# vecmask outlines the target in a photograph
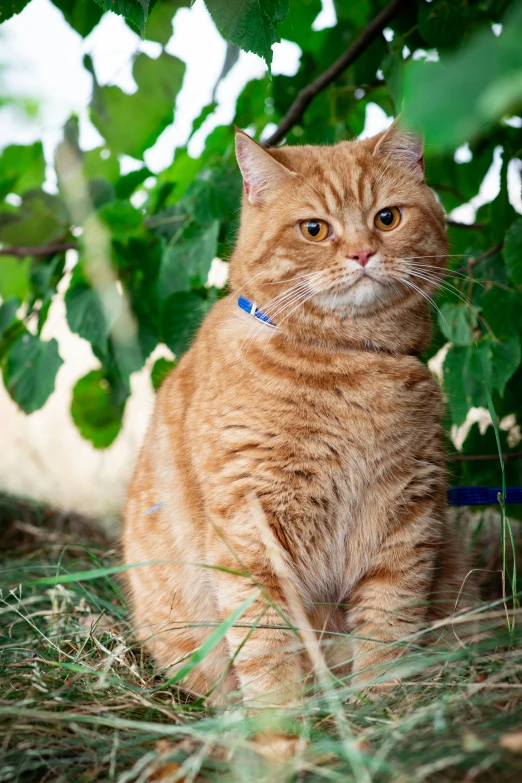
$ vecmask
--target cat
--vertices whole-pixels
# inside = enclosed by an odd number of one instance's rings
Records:
[[[365,687],[379,672],[383,678],[406,647],[396,642],[451,612],[467,569],[460,545],[446,521],[446,475],[441,421],[443,405],[438,384],[418,357],[431,340],[430,299],[444,273],[448,250],[443,210],[424,178],[422,141],[395,122],[387,131],[366,140],[344,141],[331,146],[288,146],[267,150],[237,129],[236,153],[244,184],[239,234],[230,265],[230,294],[219,301],[205,319],[193,344],[162,385],[131,485],[124,517],[124,554],[126,564],[150,563],[127,571],[137,633],[167,677],[172,677],[217,626],[236,612],[242,612],[213,650],[183,680],[184,687],[220,705],[239,692],[252,707],[296,702],[311,667],[292,622],[287,590],[252,508],[257,501],[287,570],[285,578],[300,601],[310,625],[319,631],[327,665],[339,676],[349,676],[356,687]]]

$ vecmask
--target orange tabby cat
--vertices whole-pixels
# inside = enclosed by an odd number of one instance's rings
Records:
[[[214,650],[183,680],[188,689],[220,701],[239,689],[252,706],[294,701],[310,668],[296,634],[286,626],[289,611],[280,576],[252,514],[248,498],[254,493],[285,556],[292,583],[313,627],[321,631],[327,663],[342,675],[353,666],[354,681],[362,684],[389,667],[402,648],[394,643],[451,609],[464,575],[464,561],[445,521],[446,488],[439,388],[418,357],[430,338],[429,298],[444,270],[447,248],[443,210],[424,181],[421,142],[396,126],[374,138],[325,146],[284,147],[267,151],[238,130],[235,148],[245,187],[238,241],[230,266],[231,294],[217,303],[202,325],[194,344],[162,386],[131,485],[125,516],[124,546],[126,563],[160,562],[128,571],[137,633],[170,677],[214,629],[252,595],[253,602]],[[249,313],[237,306],[239,293],[252,303]]]

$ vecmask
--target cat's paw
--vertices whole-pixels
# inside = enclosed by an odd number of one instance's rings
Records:
[[[149,781],[164,781],[164,783],[169,783],[172,781],[179,783],[185,782],[185,777],[180,775],[181,766],[176,762],[169,760],[169,756],[176,750],[175,746],[170,744],[167,740],[159,740],[156,744],[156,750],[160,757],[157,763],[147,779]]]
[[[305,743],[302,737],[291,736],[280,733],[265,731],[256,735],[252,741],[252,745],[253,749],[269,762],[275,764],[283,764],[292,760],[296,755],[304,750]]]

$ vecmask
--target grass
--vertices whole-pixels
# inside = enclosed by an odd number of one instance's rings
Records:
[[[248,719],[238,709],[210,711],[183,691],[182,682],[169,687],[154,672],[151,660],[134,641],[119,577],[117,546],[79,518],[44,513],[41,509],[5,499],[0,504],[2,547],[0,619],[0,783],[63,783],[171,781],[335,781],[344,782],[487,781],[522,781],[522,726],[522,636],[519,610],[510,606],[509,629],[495,573],[496,559],[502,561],[502,551],[483,538],[488,525],[481,524],[481,547],[489,546],[482,610],[484,634],[474,645],[457,644],[451,628],[436,649],[417,648],[407,660],[408,672],[403,683],[375,702],[352,691],[349,681],[337,685],[333,694],[310,693],[301,709],[284,709]],[[257,733],[279,730],[301,738],[295,756],[285,762],[266,759],[253,739]]]

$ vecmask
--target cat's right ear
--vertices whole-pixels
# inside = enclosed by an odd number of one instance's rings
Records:
[[[264,205],[271,194],[275,192],[296,176],[282,164],[273,158],[271,154],[240,129],[236,128],[235,140],[237,161],[243,177],[245,192],[250,203],[255,206]]]

